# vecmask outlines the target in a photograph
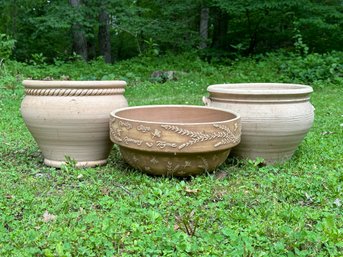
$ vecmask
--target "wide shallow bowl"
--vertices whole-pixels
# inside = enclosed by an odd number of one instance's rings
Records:
[[[239,83],[237,84],[224,84],[212,85],[208,87],[209,97],[203,99],[207,106],[215,107],[237,112],[241,115],[242,121],[242,136],[240,145],[233,149],[232,154],[238,157],[252,159],[259,157],[263,158],[267,163],[281,163],[291,158],[298,145],[299,145],[311,127],[314,119],[314,109],[310,102],[310,95],[313,91],[310,86],[297,84],[271,83]]]
[[[230,149],[240,142],[241,128],[239,115],[232,112],[209,107],[178,105],[155,105],[153,106],[146,106],[132,107],[119,109],[111,113],[110,122],[110,135],[113,142],[119,145],[122,156],[126,162],[135,168],[150,174],[157,175],[186,176],[199,174],[207,171],[211,171],[224,162],[230,153]]]

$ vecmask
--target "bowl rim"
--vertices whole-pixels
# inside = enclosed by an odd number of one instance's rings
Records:
[[[86,80],[82,81],[74,80],[23,80],[22,83],[26,89],[46,89],[55,88],[78,89],[87,89],[92,88],[96,89],[103,88],[123,88],[127,85],[126,81],[120,80]]]
[[[236,122],[240,120],[241,118],[240,114],[236,112],[230,110],[213,107],[204,106],[192,105],[142,105],[140,106],[127,107],[123,108],[117,109],[111,112],[110,115],[113,118],[130,122],[138,122],[148,124],[154,124],[158,125],[162,124],[169,125],[180,125],[184,126],[199,125],[211,125],[215,123],[216,124],[224,124],[228,122]],[[228,113],[235,115],[236,116],[232,119],[228,119],[219,121],[203,122],[192,122],[188,123],[182,122],[173,122],[151,121],[147,121],[140,119],[130,119],[117,116],[117,113],[122,111],[129,110],[139,109],[143,108],[145,109],[154,108],[158,108],[166,108],[170,107],[177,108],[190,108],[207,109]]]
[[[251,82],[249,83],[232,83],[214,84],[207,87],[207,91],[210,93],[236,94],[245,95],[292,95],[305,94],[309,94],[313,92],[313,88],[311,86],[302,84],[282,83],[263,83],[259,82],[257,83]],[[257,89],[262,86],[269,86],[272,88],[266,89]],[[252,88],[256,86],[256,89]]]

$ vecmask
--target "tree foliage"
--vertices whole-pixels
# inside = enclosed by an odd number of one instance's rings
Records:
[[[15,45],[15,40],[10,38],[8,35],[4,34],[0,34],[0,63],[4,60],[9,58],[11,55]]]
[[[13,52],[14,57],[20,60],[29,60],[33,54],[41,53],[51,61],[55,58],[66,60],[75,53],[80,54],[73,43],[72,28],[77,24],[77,31],[83,31],[85,36],[87,51],[87,58],[92,59],[102,55],[107,56],[104,52],[104,45],[111,51],[112,60],[123,59],[142,54],[149,55],[169,51],[175,52],[199,50],[200,39],[199,30],[202,8],[208,8],[209,12],[207,48],[201,51],[212,58],[217,55],[221,57],[226,56],[248,55],[267,52],[282,48],[293,50],[301,46],[309,52],[325,52],[333,50],[342,50],[343,42],[343,3],[339,0],[244,0],[176,0],[172,1],[158,0],[80,0],[78,8],[74,8],[67,0],[62,1],[54,0],[16,0],[10,1],[0,0],[0,34],[7,34],[17,42]],[[103,24],[109,24],[106,31],[102,26]],[[98,17],[106,18],[105,22]]]

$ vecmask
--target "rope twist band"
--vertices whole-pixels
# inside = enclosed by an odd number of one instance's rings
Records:
[[[26,95],[39,96],[89,96],[108,95],[122,94],[126,91],[125,90],[124,88],[120,88],[90,89],[68,89],[52,88],[50,89],[25,89],[25,91]]]

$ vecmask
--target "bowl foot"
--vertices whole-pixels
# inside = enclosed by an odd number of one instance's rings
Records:
[[[230,149],[226,149],[214,152],[194,153],[172,153],[150,152],[127,148],[121,146],[120,149],[123,159],[131,166],[135,168],[151,175],[166,176],[184,177],[196,175],[203,173],[212,171],[224,162],[230,153]]]

